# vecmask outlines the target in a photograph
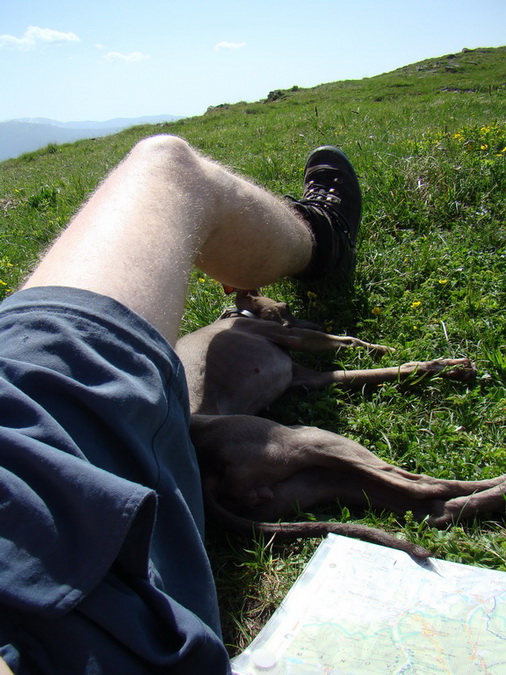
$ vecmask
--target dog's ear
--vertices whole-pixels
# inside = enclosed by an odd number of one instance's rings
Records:
[[[246,299],[255,297],[259,297],[261,296],[260,292],[256,289],[234,289],[236,293],[236,300]]]
[[[237,289],[236,292],[235,302],[237,309],[242,310],[247,310],[257,315],[257,305],[256,300],[259,298],[263,298],[258,290],[254,289],[250,290],[245,290]]]

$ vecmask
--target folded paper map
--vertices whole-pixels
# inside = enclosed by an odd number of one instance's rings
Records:
[[[234,675],[281,675],[394,674],[425,675],[435,673],[504,675],[506,671],[506,573],[433,559],[420,562],[403,552],[330,534],[321,545],[274,615],[248,648],[232,661]]]

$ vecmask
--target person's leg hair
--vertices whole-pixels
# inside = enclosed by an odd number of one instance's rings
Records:
[[[240,288],[255,288],[303,270],[310,261],[313,243],[312,235],[302,219],[280,199],[197,153],[182,139],[165,135],[148,138],[138,143],[124,160],[105,180],[42,259],[23,288],[49,285],[77,287],[110,296],[134,310],[158,328],[171,343],[175,342],[186,295],[189,274],[193,264],[223,283]]]

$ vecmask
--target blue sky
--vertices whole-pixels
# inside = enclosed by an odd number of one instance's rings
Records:
[[[506,4],[505,0],[220,0],[28,0],[2,1],[0,8],[0,70],[2,74],[2,95],[0,99],[0,120],[28,117],[48,117],[62,121],[93,120],[163,114],[192,116],[204,113],[208,106],[226,102],[255,101],[266,97],[270,90],[295,86],[310,87],[321,83],[373,76],[419,60],[477,47],[494,47],[506,44]]]

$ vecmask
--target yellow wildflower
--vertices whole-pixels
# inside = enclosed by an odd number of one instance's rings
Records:
[[[417,308],[421,305],[421,301],[415,301],[411,303],[411,308],[413,309]]]
[[[449,280],[447,279],[439,279],[439,284],[443,285],[447,284]]]
[[[380,312],[382,311],[380,307],[376,306],[371,310],[373,315],[377,316],[382,313]]]

